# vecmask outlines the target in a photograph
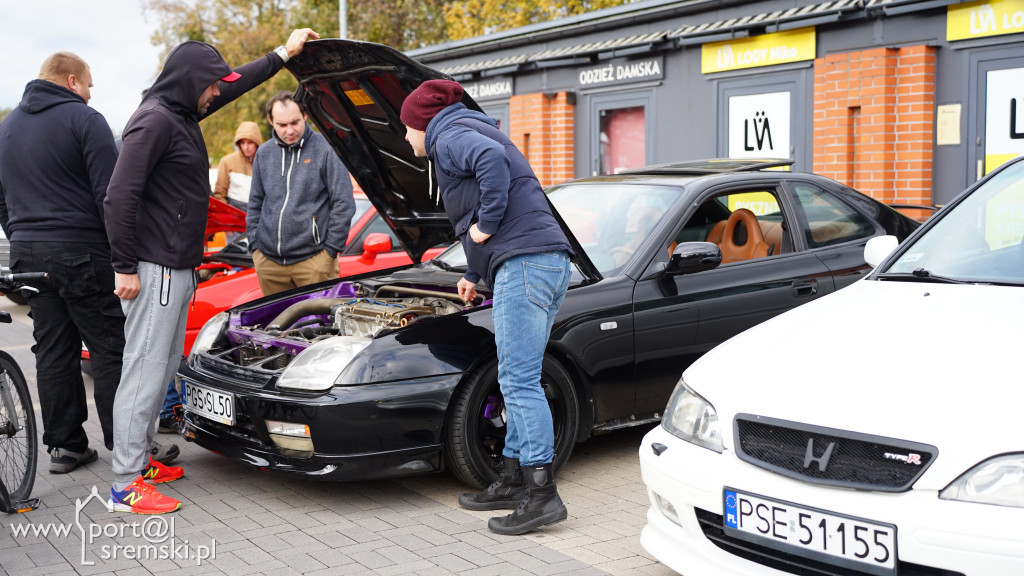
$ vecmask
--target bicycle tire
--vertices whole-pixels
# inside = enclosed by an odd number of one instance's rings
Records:
[[[38,444],[35,416],[30,393],[24,376],[17,362],[6,352],[0,350],[0,370],[4,370],[11,388],[11,397],[14,402],[17,419],[22,425],[18,430],[6,427],[10,420],[8,408],[0,397],[0,425],[8,430],[0,430],[0,479],[7,489],[11,502],[16,502],[28,499],[34,484],[37,466]]]

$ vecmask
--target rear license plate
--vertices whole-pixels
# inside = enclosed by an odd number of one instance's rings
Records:
[[[184,393],[183,403],[186,411],[192,412],[218,422],[229,425],[235,425],[234,398],[232,394],[209,389],[188,381],[182,380],[182,389]]]
[[[848,567],[879,576],[895,575],[896,557],[896,526],[848,516],[725,488],[724,493],[724,529],[727,534],[750,542],[835,565]]]

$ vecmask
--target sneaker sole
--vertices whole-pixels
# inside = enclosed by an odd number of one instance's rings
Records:
[[[478,502],[464,498],[465,495],[460,495],[458,501],[459,504],[462,508],[473,511],[513,510],[517,507],[519,500],[504,500],[489,502]]]
[[[153,459],[163,464],[168,465],[176,459],[180,453],[180,451],[177,446],[173,446],[173,447],[166,455],[161,458],[156,458],[154,455]]]
[[[62,474],[71,472],[80,466],[90,463],[98,459],[98,454],[96,451],[92,451],[90,455],[84,459],[73,463],[57,463],[51,462],[49,466],[49,473],[54,474]]]
[[[491,532],[501,535],[522,535],[543,526],[558,523],[567,519],[567,509],[563,507],[559,510],[532,520],[517,526],[507,527],[488,522],[488,527]]]
[[[114,511],[122,512],[126,512],[145,515],[152,515],[168,513],[178,510],[181,506],[180,501],[175,508],[167,510],[155,511],[142,511],[134,510],[132,506],[125,504],[119,503],[110,499],[107,505],[112,507]]]

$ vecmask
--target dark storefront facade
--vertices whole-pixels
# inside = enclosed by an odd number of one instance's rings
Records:
[[[946,0],[840,0],[835,2],[695,0],[688,1],[648,0],[616,8],[410,52],[411,56],[458,79],[527,155],[544,184],[651,164],[712,157],[774,157],[795,159],[794,169],[830,176],[888,203],[942,204],[1002,162],[1024,152],[1024,113],[1016,114],[1024,98],[1024,0],[961,2]]]

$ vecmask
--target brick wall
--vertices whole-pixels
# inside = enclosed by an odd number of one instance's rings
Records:
[[[927,46],[910,46],[901,48],[878,48],[826,56],[815,60],[814,101],[814,172],[833,178],[884,202],[910,204],[931,204],[934,112],[935,48]]]
[[[509,133],[511,139],[527,158],[543,187],[574,178],[573,136],[574,130],[574,105],[571,97],[564,91],[552,95],[540,93],[512,96],[509,101]]]

